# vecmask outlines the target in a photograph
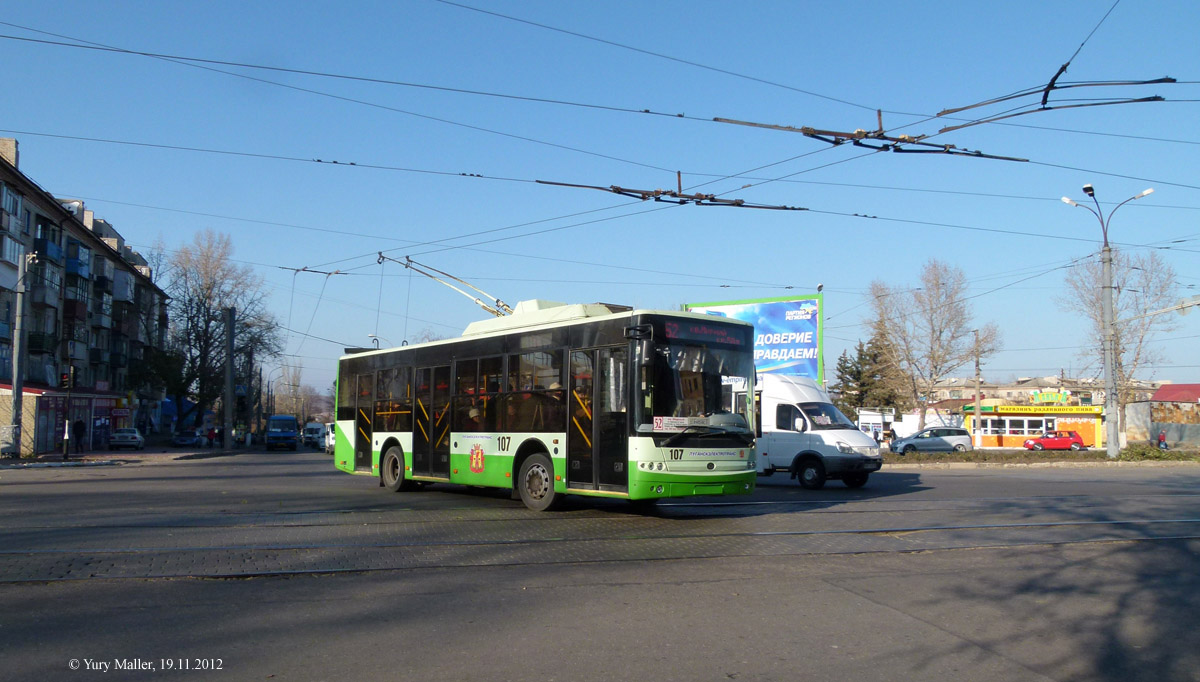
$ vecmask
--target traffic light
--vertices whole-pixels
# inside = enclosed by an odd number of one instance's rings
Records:
[[[75,372],[74,366],[70,366],[68,370],[60,373],[60,387],[63,389],[68,390],[72,389]]]

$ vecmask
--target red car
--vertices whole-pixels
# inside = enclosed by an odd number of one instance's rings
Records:
[[[1082,450],[1087,448],[1078,433],[1071,431],[1050,431],[1039,437],[1026,440],[1024,444],[1025,449],[1038,450]]]

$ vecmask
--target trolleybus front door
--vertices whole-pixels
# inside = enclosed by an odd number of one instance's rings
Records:
[[[624,491],[628,489],[628,415],[627,348],[604,348],[572,352],[568,418],[568,455],[567,474],[569,487],[597,490]]]
[[[413,429],[413,474],[419,476],[449,478],[450,461],[450,366],[417,369],[416,378]]]
[[[374,401],[374,374],[363,374],[357,376],[357,386],[355,408],[356,413],[354,441],[355,465],[355,470],[372,470],[372,424]]]

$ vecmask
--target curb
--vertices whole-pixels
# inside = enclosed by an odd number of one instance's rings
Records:
[[[0,464],[0,470],[17,469],[52,468],[77,467],[103,466],[116,465],[122,463],[114,460],[88,460],[84,461],[50,462],[51,461],[35,461],[24,463],[12,463]]]
[[[895,464],[884,463],[883,470],[892,469],[973,469],[1034,468],[1101,468],[1124,467],[1179,467],[1200,466],[1200,461],[1181,461],[1177,460],[1159,461],[1120,461],[1108,462],[1102,461],[1092,462],[1082,461],[1078,462],[1070,461],[1022,463],[962,462],[932,462]]]

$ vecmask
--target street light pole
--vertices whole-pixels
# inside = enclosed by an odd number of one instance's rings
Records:
[[[1103,241],[1101,258],[1102,262],[1102,317],[1103,355],[1105,378],[1105,406],[1106,450],[1108,459],[1115,459],[1119,457],[1119,408],[1117,379],[1115,371],[1116,355],[1116,332],[1114,314],[1114,290],[1112,278],[1112,253],[1108,237],[1108,231],[1112,216],[1122,205],[1151,194],[1154,190],[1150,188],[1120,203],[1105,217],[1097,199],[1092,184],[1085,184],[1083,190],[1096,205],[1095,210],[1085,205],[1081,205],[1067,197],[1062,197],[1063,202],[1073,206],[1085,208],[1096,216],[1101,225]]]

